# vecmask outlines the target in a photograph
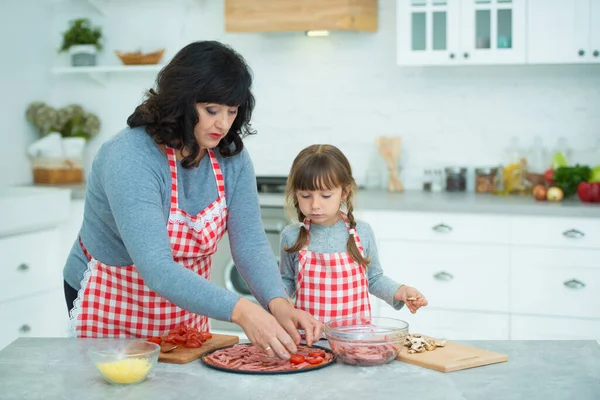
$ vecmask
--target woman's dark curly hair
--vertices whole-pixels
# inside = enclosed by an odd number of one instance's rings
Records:
[[[194,135],[194,128],[199,120],[196,103],[214,103],[238,108],[238,113],[229,131],[216,147],[223,157],[234,156],[243,150],[242,137],[256,133],[251,127],[250,121],[255,102],[251,89],[252,79],[251,71],[242,56],[226,45],[215,41],[199,41],[190,44],[180,50],[168,64],[159,72],[156,82],[156,89],[147,90],[145,101],[126,119],[130,128],[143,126],[157,144],[163,144],[178,150],[186,149],[189,153],[181,162],[184,168],[194,167],[200,148]]]

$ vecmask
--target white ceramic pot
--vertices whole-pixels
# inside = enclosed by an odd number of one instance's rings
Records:
[[[72,66],[92,66],[96,65],[96,58],[97,50],[94,45],[71,45],[68,50],[71,57],[71,62]]]

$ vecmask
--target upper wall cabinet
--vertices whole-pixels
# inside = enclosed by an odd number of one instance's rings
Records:
[[[600,63],[600,0],[528,0],[528,24],[527,28],[528,44],[528,62],[533,64],[542,63]]]
[[[377,32],[377,17],[378,7],[377,0],[246,0],[225,0],[225,26],[227,32],[274,32],[319,30],[360,31]]]
[[[526,60],[526,0],[397,0],[397,61],[399,65],[458,65],[481,64],[523,64]]]

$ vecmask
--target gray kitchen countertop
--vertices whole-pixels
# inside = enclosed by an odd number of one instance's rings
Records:
[[[536,201],[532,196],[497,196],[490,194],[462,193],[410,191],[395,193],[362,189],[358,191],[355,201],[355,210],[382,211],[429,212],[479,214],[516,215],[539,216],[568,217],[600,218],[600,203],[583,203],[576,197],[557,203]],[[277,194],[260,194],[261,205],[281,206],[283,202],[283,195]]]
[[[576,196],[558,203],[535,201],[532,196],[496,196],[489,194],[478,194],[470,192],[459,193],[439,192],[425,192],[418,190],[408,190],[401,193],[391,193],[384,190],[374,190],[360,189],[355,200],[355,210],[434,212],[451,213],[484,214],[568,217],[600,218],[600,203],[582,203]],[[259,194],[261,205],[266,206],[281,207],[284,203],[284,194],[268,194]],[[73,185],[53,185],[57,187],[61,187],[71,189],[73,199],[84,199],[86,187],[85,183]]]
[[[600,347],[596,341],[463,341],[459,343],[508,354],[508,362],[448,373],[443,373],[395,361],[387,365],[374,367],[355,367],[337,363],[323,369],[297,374],[260,376],[226,373],[209,368],[197,361],[182,365],[160,363],[152,370],[148,379],[138,385],[126,386],[113,386],[102,379],[86,354],[91,339],[42,338],[20,338],[0,352],[0,399],[159,399],[163,400],[204,399],[286,399],[332,400],[337,399],[439,399],[447,400],[570,399],[585,400],[600,399]]]

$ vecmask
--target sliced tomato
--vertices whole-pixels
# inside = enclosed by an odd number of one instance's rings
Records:
[[[199,340],[192,338],[190,339],[188,339],[185,344],[185,347],[190,348],[198,348],[202,346],[202,342]]]
[[[160,345],[162,344],[162,338],[160,337],[152,337],[146,340],[148,342],[154,343]]]
[[[170,334],[165,338],[165,342],[167,342],[177,344],[183,344],[187,341],[187,337],[183,335],[174,334]]]
[[[324,360],[324,358],[322,357],[315,357],[313,358],[307,358],[306,361],[307,362],[314,365],[322,363]]]
[[[311,352],[307,355],[310,357],[316,358],[317,357],[325,357],[325,351],[321,350],[316,350]]]
[[[290,362],[293,364],[301,364],[301,363],[305,362],[305,358],[303,355],[299,354],[293,354],[290,358]]]

